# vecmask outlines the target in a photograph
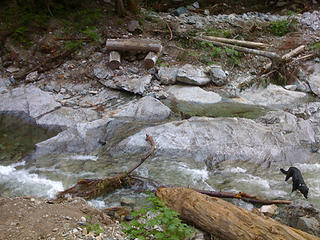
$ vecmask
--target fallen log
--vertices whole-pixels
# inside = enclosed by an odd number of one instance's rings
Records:
[[[255,48],[266,48],[267,46],[267,45],[263,43],[255,42],[240,40],[226,38],[210,36],[203,36],[201,37],[207,40],[215,41],[225,43],[229,43],[241,46]]]
[[[151,39],[107,39],[106,44],[106,50],[115,51],[133,51],[154,52],[159,53],[162,51],[162,47],[161,43],[155,40]]]
[[[138,164],[132,168],[127,172],[118,174],[114,177],[110,178],[94,179],[81,179],[73,186],[57,194],[57,199],[63,199],[70,195],[73,197],[81,197],[87,199],[92,199],[97,197],[101,195],[110,193],[120,188],[129,187],[133,178],[129,175],[137,168],[153,153],[154,149],[154,142],[152,137],[146,134],[146,141],[149,141],[151,145],[151,149],[146,156],[142,158]]]
[[[320,238],[307,233],[282,224],[266,216],[261,216],[242,208],[236,206],[228,202],[218,198],[206,196],[191,189],[185,188],[158,188],[156,194],[160,199],[165,201],[167,206],[180,214],[180,218],[202,230],[220,239],[231,240],[248,240],[252,239],[267,240],[319,240]]]

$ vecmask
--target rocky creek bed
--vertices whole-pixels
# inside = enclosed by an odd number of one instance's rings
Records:
[[[319,236],[320,222],[320,162],[319,148],[320,136],[320,104],[319,100],[320,72],[319,57],[294,62],[297,68],[295,81],[285,87],[270,83],[267,87],[255,84],[242,90],[243,84],[255,79],[259,68],[268,61],[264,58],[247,54],[238,67],[223,62],[205,67],[190,54],[182,57],[180,46],[160,35],[155,36],[146,30],[143,34],[122,28],[118,36],[152,37],[163,41],[164,49],[160,63],[150,70],[144,69],[142,62],[135,56],[126,58],[119,69],[113,70],[108,67],[109,55],[105,49],[95,50],[85,55],[84,50],[80,50],[77,58],[70,59],[55,69],[42,73],[32,72],[19,82],[14,79],[14,73],[21,70],[18,64],[6,61],[1,67],[0,84],[0,197],[0,212],[7,212],[0,217],[0,239],[9,239],[127,239],[102,209],[120,205],[120,199],[124,197],[135,199],[137,205],[142,204],[146,195],[130,189],[119,190],[110,195],[93,200],[88,203],[99,210],[92,208],[83,199],[70,199],[65,203],[52,202],[43,198],[53,198],[56,193],[71,186],[81,178],[100,178],[113,175],[130,169],[149,149],[144,137],[147,133],[154,138],[156,148],[153,154],[136,173],[140,176],[154,179],[163,184],[187,186],[209,190],[238,192],[243,191],[261,198],[284,199],[295,200],[290,206],[278,208],[273,217],[281,222]],[[213,25],[223,28],[227,25],[246,26],[253,22],[259,27],[271,21],[286,18],[285,16],[257,13],[222,15],[199,14],[187,11],[176,16],[165,13],[147,13],[150,19],[157,18],[171,23],[173,31],[180,34],[188,30],[200,30]],[[297,44],[309,44],[319,41],[320,19],[319,10],[296,15],[298,27],[294,37]],[[278,168],[296,166],[300,168],[310,189],[308,200],[304,200],[299,192],[291,194],[291,183],[286,183]],[[88,218],[104,227],[105,232],[99,236],[90,235],[83,227]],[[271,42],[275,45],[288,41],[290,37],[261,36],[256,41]],[[254,206],[235,199],[233,203],[251,210]],[[151,191],[154,186],[145,186]]]

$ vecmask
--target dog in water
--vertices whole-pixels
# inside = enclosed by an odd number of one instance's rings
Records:
[[[306,185],[303,178],[301,173],[299,169],[295,167],[291,167],[286,171],[281,168],[280,171],[284,174],[286,175],[285,181],[287,181],[291,176],[292,178],[293,183],[292,188],[292,192],[296,190],[299,190],[304,196],[307,199],[309,189]]]

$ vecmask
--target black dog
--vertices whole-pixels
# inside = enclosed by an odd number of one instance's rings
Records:
[[[292,188],[292,192],[296,190],[299,190],[304,196],[307,200],[307,197],[309,189],[306,185],[304,181],[301,173],[299,169],[295,167],[290,167],[287,172],[281,168],[280,171],[284,174],[286,175],[285,181],[287,181],[291,176],[292,178],[293,184]]]

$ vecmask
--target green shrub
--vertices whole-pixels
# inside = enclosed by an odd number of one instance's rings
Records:
[[[82,46],[82,42],[80,41],[66,41],[65,45],[64,46],[65,49],[67,50],[80,49]]]
[[[209,36],[221,37],[228,38],[232,38],[232,33],[230,31],[226,30],[219,29],[210,27],[209,26],[206,30],[206,34]]]
[[[278,36],[283,36],[290,32],[295,30],[296,28],[296,19],[287,20],[289,19],[285,20],[278,20],[271,22],[270,23],[269,29],[272,34]]]
[[[237,66],[239,65],[241,61],[240,62],[240,58],[244,55],[243,54],[232,48],[231,49],[226,47],[225,46],[225,50],[228,57],[228,61],[229,63],[234,65]]]
[[[151,206],[142,208],[141,210],[133,212],[132,214],[136,219],[128,223],[122,222],[122,230],[132,239],[136,239],[143,240],[147,239],[168,240],[180,240],[184,239],[189,238],[194,231],[193,228],[181,222],[181,221],[178,217],[178,213],[170,209],[166,206],[164,202],[160,201],[157,197],[152,194],[146,199],[153,204]],[[151,214],[154,216],[147,216]]]
[[[320,42],[318,42],[313,44],[308,48],[311,50],[318,56],[320,56]]]
[[[99,234],[104,232],[103,229],[98,225],[100,224],[86,224],[85,227],[86,229],[87,227],[87,231],[89,232],[93,232],[96,234],[94,235],[99,235]]]

